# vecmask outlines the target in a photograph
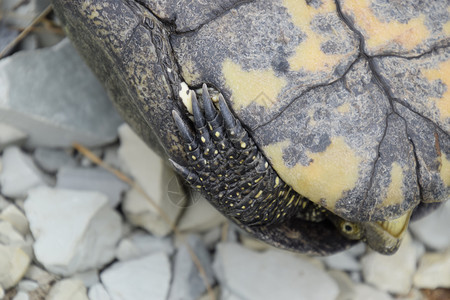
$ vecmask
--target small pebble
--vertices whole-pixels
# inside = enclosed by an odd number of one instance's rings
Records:
[[[81,280],[77,279],[63,279],[55,284],[51,289],[48,295],[45,299],[48,300],[89,300],[87,295],[87,291]]]
[[[16,285],[22,278],[24,276],[31,261],[30,257],[19,247],[15,246],[7,246],[0,244],[0,284],[4,289],[8,289]]]
[[[116,250],[116,258],[122,261],[141,257],[152,253],[159,252],[163,252],[168,255],[172,255],[174,251],[173,243],[171,238],[165,237],[158,237],[152,236],[142,231],[136,231],[136,232],[125,238],[121,240]]]
[[[15,205],[11,204],[5,208],[1,211],[0,216],[0,220],[5,221],[11,224],[14,228],[16,230],[23,236],[25,236],[29,231],[29,226],[28,221],[26,217]]]
[[[35,187],[47,185],[48,180],[45,176],[34,164],[31,158],[15,146],[10,146],[4,150],[2,159],[3,163],[3,168],[0,173],[0,184],[2,188],[2,194],[5,196],[15,198],[26,197],[29,190]]]

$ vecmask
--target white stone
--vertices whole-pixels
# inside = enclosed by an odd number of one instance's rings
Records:
[[[23,236],[25,236],[29,231],[29,225],[25,215],[14,205],[10,203],[0,214],[0,220],[5,221],[11,224],[14,228],[16,230]]]
[[[89,300],[111,300],[111,298],[103,285],[99,283],[96,284],[89,288],[88,294]]]
[[[106,195],[110,203],[111,207],[115,207],[120,203],[123,192],[128,189],[128,184],[120,180],[116,176],[102,168],[61,167],[57,174],[57,181],[56,188],[91,191],[97,191]]]
[[[223,226],[217,226],[213,228],[212,228],[203,234],[202,239],[203,237],[203,241],[207,248],[212,249],[215,247],[216,243],[218,243],[222,236],[222,234]]]
[[[344,251],[339,253],[321,258],[329,268],[348,271],[358,271],[362,268],[361,267],[358,261],[347,251]]]
[[[25,280],[21,280],[17,286],[18,290],[26,292],[30,292],[35,290],[39,288],[39,284],[36,281],[24,279]],[[26,277],[26,274],[25,275]]]
[[[159,252],[163,252],[169,255],[173,254],[174,250],[171,238],[165,237],[164,238],[152,236],[142,231],[138,231],[121,240],[116,250],[116,255],[117,259],[122,260],[128,260],[145,256],[152,253]]]
[[[12,300],[29,300],[30,298],[27,292],[22,291],[18,291],[18,292],[14,297]]]
[[[32,281],[37,282],[39,286],[42,286],[49,285],[54,281],[56,280],[56,275],[54,275],[46,271],[35,265],[31,265],[28,269],[26,275],[25,273],[25,278]]]
[[[8,289],[16,285],[21,279],[25,274],[29,265],[31,260],[29,256],[20,248],[16,246],[5,246],[0,244],[0,284],[4,289]]]
[[[373,287],[369,285],[363,284],[356,284],[354,287],[354,294],[353,298],[350,299],[353,300],[358,300],[362,299],[367,300],[392,300],[393,298],[387,293],[383,291],[378,290]]]
[[[112,300],[133,300],[140,299],[165,300],[168,293],[171,276],[170,265],[169,260],[167,255],[163,253],[156,253],[138,259],[115,263],[111,266],[101,273],[101,280]]]
[[[272,250],[261,253],[249,250],[237,244],[231,243],[218,244],[214,265],[215,272],[222,287],[228,290],[232,293],[246,299],[307,299],[309,300],[318,299],[322,300],[331,299],[335,300],[339,292],[337,284],[325,271],[321,270],[310,263],[287,252]]]
[[[34,249],[37,260],[53,273],[63,275],[69,275],[94,268],[98,268],[111,261],[114,257],[115,246],[121,236],[121,218],[109,205],[105,195],[95,192],[85,192],[69,190],[64,190],[42,187],[31,191],[25,203],[25,212],[30,224],[30,228],[36,241],[34,245]]]
[[[417,288],[435,289],[436,288],[450,288],[450,248],[448,248],[447,251],[440,253],[427,253],[421,257],[418,270],[415,274],[413,279],[414,285]]]
[[[178,248],[177,252],[174,259],[173,278],[168,300],[196,300],[207,290],[205,280],[211,288],[215,282],[211,262],[211,258],[207,250],[200,237],[196,235],[189,235],[186,239],[184,244]],[[196,256],[197,260],[200,264],[206,276],[204,280],[201,275],[191,256],[191,250]]]
[[[11,224],[11,223],[4,221],[0,221],[0,244],[7,245],[21,245],[25,243],[25,239],[24,238]]]
[[[338,285],[339,289],[339,294],[336,299],[337,300],[349,300],[354,298],[354,286],[355,284],[351,279],[348,274],[342,271],[336,270],[331,270],[327,272],[335,281]]]
[[[209,229],[220,225],[226,222],[226,218],[221,214],[202,196],[198,193],[192,193],[190,196],[197,200],[193,200],[193,205],[188,207],[182,216],[177,226],[180,231],[198,232],[205,231]]]
[[[21,143],[25,140],[27,136],[24,132],[5,123],[0,123],[0,150],[1,150],[10,145],[16,145]]]
[[[415,237],[422,241],[425,245],[432,249],[436,250],[441,251],[445,250],[450,244],[450,201],[448,201],[445,203],[435,211],[421,219],[410,224],[410,228]]]
[[[140,185],[145,192],[155,204],[163,210],[168,217],[170,222],[174,222],[180,213],[180,208],[171,203],[168,193],[169,182],[175,177],[174,171],[133,132],[128,125],[122,125],[119,129],[119,133],[121,145],[118,151],[119,157],[136,182]],[[166,219],[163,218],[158,210],[149,201],[149,200],[132,188],[126,195],[124,202],[122,207],[127,218],[133,225],[141,227],[149,231],[155,235],[162,236],[166,235],[171,232],[171,228]]]
[[[373,251],[365,255],[361,260],[363,275],[366,282],[373,285],[381,290],[397,294],[406,294],[412,288],[412,280],[416,267],[417,254],[411,238],[409,234],[407,234],[404,239],[401,246],[395,254],[391,256],[382,255]]]
[[[104,89],[67,39],[53,47],[29,51],[22,51],[0,61],[0,119],[4,123],[15,127],[28,134],[27,144],[31,146],[64,147],[70,147],[74,141],[89,147],[97,146],[113,141],[117,135],[117,128],[122,122],[105,93]]]
[[[11,146],[6,148],[3,153],[3,168],[0,174],[0,184],[2,187],[2,194],[6,196],[14,198],[25,197],[30,189],[38,186],[42,186],[47,184],[45,176],[34,164],[31,158],[27,155],[20,151],[20,149],[15,146]]]
[[[51,289],[49,293],[46,298],[46,300],[89,300],[87,296],[87,292],[85,287],[81,281],[77,279],[63,279],[55,284]]]
[[[0,299],[4,299],[5,293],[5,292],[1,285],[0,286]]]

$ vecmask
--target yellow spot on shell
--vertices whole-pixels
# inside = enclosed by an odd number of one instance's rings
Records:
[[[216,131],[215,134],[216,137],[220,137],[220,132]]]
[[[363,31],[366,38],[366,47],[373,52],[383,50],[393,44],[397,44],[403,49],[408,51],[412,50],[426,40],[430,34],[425,24],[425,16],[422,14],[416,18],[410,19],[408,23],[401,23],[394,20],[387,22],[378,19],[370,7],[372,1],[364,0],[347,0],[343,2],[342,7],[344,11],[352,15],[355,20],[356,26]]]
[[[350,111],[350,107],[351,108],[349,103],[345,103],[343,104],[338,107],[337,106],[337,111],[340,113],[348,113]]]
[[[270,145],[263,148],[277,172],[282,178],[287,183],[296,191],[315,203],[319,203],[321,199],[324,199],[328,208],[332,210],[337,201],[343,197],[344,192],[351,190],[356,186],[359,176],[359,165],[362,160],[349,145],[347,145],[343,137],[333,137],[330,144],[323,152],[317,153],[313,153],[305,152],[311,160],[310,165],[304,166],[298,163],[292,168],[286,166],[282,157],[283,153],[283,149],[289,145],[290,141],[285,141]]]
[[[232,92],[232,101],[234,109],[239,110],[246,107],[252,103],[255,103],[266,108],[270,108],[273,104],[277,102],[277,96],[283,88],[287,85],[287,81],[283,78],[277,77],[273,70],[256,70],[246,71],[239,65],[233,62],[229,59],[225,59],[222,65],[222,71],[227,85]]]
[[[443,120],[450,117],[450,59],[446,61],[441,63],[440,63],[436,69],[423,69],[422,74],[430,81],[434,81],[438,80],[446,85],[446,89],[441,98],[428,98],[434,101],[439,111],[441,119]]]
[[[255,198],[259,198],[261,195],[263,191],[261,189],[255,196]]]
[[[240,145],[242,149],[245,149],[247,146],[248,145],[244,142],[241,142]]]
[[[400,165],[396,162],[394,162],[391,167],[390,178],[390,183],[388,187],[386,197],[380,206],[384,206],[383,207],[402,203],[404,199],[403,188],[403,182],[404,176],[403,171]]]
[[[288,10],[294,24],[302,30],[306,35],[306,39],[301,42],[297,47],[295,53],[288,60],[291,69],[297,71],[303,69],[309,71],[329,71],[345,56],[342,54],[326,54],[321,49],[321,45],[330,38],[321,35],[311,29],[311,22],[317,15],[337,12],[334,1],[328,0],[322,1],[321,5],[316,8],[307,4],[306,1],[290,0],[284,0],[283,4]],[[341,38],[336,31],[336,39]]]
[[[442,153],[441,156],[441,161],[440,176],[443,182],[448,186],[450,186],[450,161],[444,153]]]

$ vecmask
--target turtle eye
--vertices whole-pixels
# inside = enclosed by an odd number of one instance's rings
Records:
[[[355,224],[348,222],[343,222],[341,225],[341,229],[345,234],[349,234],[350,235],[355,234],[357,230],[357,226]]]

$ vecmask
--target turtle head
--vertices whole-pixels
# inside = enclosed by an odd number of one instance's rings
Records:
[[[354,240],[363,240],[374,250],[382,254],[391,255],[397,251],[407,230],[412,211],[411,209],[410,211],[396,219],[387,221],[357,222],[352,222],[339,218],[333,218],[333,221],[341,233],[348,238]]]

